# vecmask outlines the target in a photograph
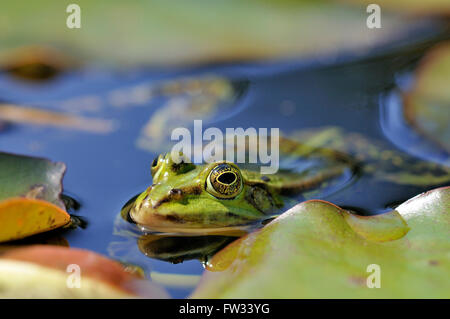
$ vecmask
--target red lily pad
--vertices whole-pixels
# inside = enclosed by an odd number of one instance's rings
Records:
[[[72,249],[56,246],[37,245],[28,247],[10,250],[0,256],[0,284],[2,288],[0,292],[0,297],[15,298],[133,298],[137,297],[154,298],[167,298],[167,294],[163,289],[151,282],[142,280],[139,276],[126,271],[124,266],[119,263],[93,252],[81,249]],[[80,287],[74,287],[68,284],[68,278],[74,274],[74,269],[79,269]]]

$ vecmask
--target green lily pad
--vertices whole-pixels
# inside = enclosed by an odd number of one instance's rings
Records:
[[[244,237],[224,248],[211,259],[199,286],[193,294],[192,298],[450,298],[450,279],[448,275],[450,268],[450,186],[422,194],[402,204],[394,211],[375,216],[365,217],[357,216],[330,203],[315,200],[301,203],[280,216],[260,230]],[[373,268],[379,266],[380,272],[380,288],[368,288],[368,281],[372,282]]]
[[[60,198],[62,187],[61,181],[65,170],[65,165],[62,163],[54,163],[44,159],[17,155],[0,152],[0,242],[21,239],[39,233],[45,232],[65,225],[70,222],[70,215],[65,211],[65,207]]]
[[[60,162],[52,162],[45,159],[18,155],[0,152],[0,201],[14,197],[22,197],[45,200],[56,205],[61,208],[65,208],[63,203],[60,198],[60,194],[62,190],[62,186],[61,182],[65,171],[65,165]]]
[[[426,56],[416,72],[416,76],[413,89],[405,95],[405,116],[408,122],[421,133],[450,152],[450,128],[449,124],[450,104],[450,92],[449,88],[450,70],[450,42],[445,42],[432,49]]]
[[[66,27],[66,20],[69,15],[66,11],[68,2],[45,0],[29,0],[26,4],[27,10],[23,10],[23,3],[11,1],[5,2],[0,13],[1,28],[0,39],[3,48],[14,48],[31,44],[50,44],[71,49],[71,54],[103,62],[110,61],[137,64],[141,63],[152,64],[194,63],[216,61],[271,59],[275,58],[306,57],[350,51],[364,54],[366,50],[408,33],[419,18],[410,21],[403,16],[383,11],[383,27],[375,31],[366,27],[366,6],[349,5],[332,1],[244,1],[231,0],[213,1],[147,1],[133,0],[124,2],[117,0],[99,1],[79,0],[75,3],[81,7],[81,29],[70,29]]]

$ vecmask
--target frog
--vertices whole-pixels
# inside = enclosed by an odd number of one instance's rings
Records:
[[[305,169],[300,172],[294,172],[279,170],[277,174],[265,175],[256,170],[247,169],[232,162],[223,161],[201,164],[194,164],[184,160],[178,164],[172,160],[171,153],[161,154],[154,159],[151,166],[153,184],[138,196],[129,209],[129,218],[145,230],[167,231],[181,233],[197,233],[223,229],[229,232],[231,228],[250,224],[276,216],[287,207],[307,198],[303,195],[326,187],[340,179],[345,181],[337,188],[347,186],[360,174],[386,182],[423,187],[450,182],[450,170],[446,166],[415,160],[400,152],[388,149],[381,143],[369,140],[361,135],[346,133],[335,127],[320,129],[302,130],[300,136],[294,132],[290,137],[280,137],[280,152],[293,160],[300,158],[314,164],[312,169]]]
[[[311,190],[331,185],[333,180],[338,180],[352,170],[351,160],[343,155],[323,149],[312,149],[305,153],[305,145],[291,147],[286,141],[283,147],[290,147],[290,154],[302,152],[302,156],[309,161],[308,166],[300,172],[281,170],[275,174],[262,174],[259,170],[245,168],[227,160],[201,164],[192,164],[189,160],[175,161],[171,153],[161,154],[154,159],[151,166],[152,184],[133,201],[128,211],[129,218],[145,230],[182,233],[198,233],[213,229],[217,235],[222,228],[227,234],[234,227],[246,226],[278,214],[290,200]]]

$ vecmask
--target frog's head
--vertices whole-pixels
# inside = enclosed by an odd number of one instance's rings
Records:
[[[234,226],[248,223],[259,219],[276,206],[275,201],[269,189],[262,183],[257,184],[247,182],[245,172],[241,171],[236,164],[224,161],[201,165],[195,165],[184,160],[178,163],[173,161],[171,155],[159,155],[152,163],[151,171],[153,179],[153,184],[137,198],[130,212],[131,218],[137,223],[152,229],[184,229],[215,228],[227,226]]]

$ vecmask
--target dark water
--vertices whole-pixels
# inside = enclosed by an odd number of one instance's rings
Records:
[[[149,152],[136,147],[135,142],[142,128],[155,111],[161,107],[161,100],[157,98],[143,105],[124,107],[111,106],[105,97],[113,90],[143,83],[150,83],[164,79],[175,79],[181,76],[200,76],[206,74],[220,75],[238,81],[248,81],[248,87],[231,108],[219,114],[208,124],[223,130],[228,127],[278,127],[286,133],[297,129],[327,126],[338,126],[350,131],[359,133],[370,139],[380,140],[392,147],[398,147],[398,143],[393,143],[380,122],[383,115],[381,105],[397,85],[399,77],[409,73],[423,53],[433,42],[431,38],[427,41],[385,51],[367,58],[325,66],[290,61],[285,63],[218,65],[180,70],[107,70],[94,67],[63,73],[53,80],[33,84],[12,78],[6,73],[0,74],[0,96],[3,101],[40,107],[51,110],[60,110],[61,101],[81,96],[95,96],[103,100],[100,109],[95,111],[79,111],[82,115],[115,120],[119,124],[118,129],[106,135],[53,128],[47,128],[23,125],[11,125],[0,133],[0,149],[4,151],[43,157],[66,163],[67,171],[64,180],[64,191],[80,202],[81,208],[76,213],[89,222],[86,228],[64,232],[64,236],[69,242],[71,247],[87,248],[111,256],[113,247],[118,248],[117,254],[127,261],[139,265],[147,272],[199,275],[203,270],[201,263],[195,260],[174,264],[148,257],[140,252],[135,238],[131,237],[128,241],[122,237],[113,235],[114,223],[123,205],[133,196],[151,184],[149,166],[157,152]],[[383,211],[389,204],[403,201],[427,189],[426,187],[405,187],[392,184],[368,184],[363,179],[357,192],[339,192],[328,199],[337,204],[356,208],[363,213]],[[168,288],[173,297],[185,297],[193,288]],[[438,153],[432,160],[440,161]]]

